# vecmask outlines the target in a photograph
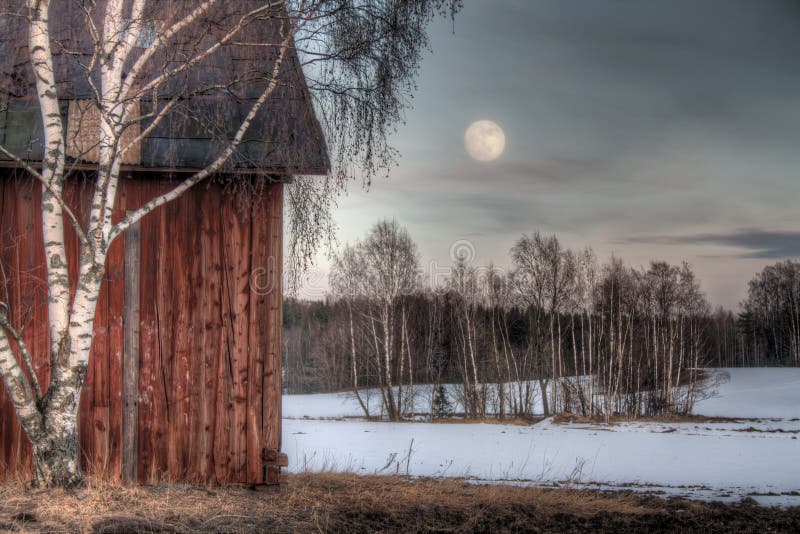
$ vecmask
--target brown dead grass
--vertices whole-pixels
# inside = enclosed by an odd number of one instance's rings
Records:
[[[502,425],[529,426],[542,421],[545,417],[508,417],[501,419],[495,417],[479,418],[467,418],[454,416],[446,418],[436,418],[431,422],[439,424],[485,424]]]
[[[458,480],[412,480],[396,477],[367,477],[350,474],[306,474],[285,476],[280,490],[263,493],[243,488],[207,488],[173,485],[130,488],[93,482],[88,489],[71,492],[59,490],[31,490],[19,482],[0,485],[0,530],[64,532],[475,532],[615,530],[620,531],[722,528],[788,530],[800,529],[800,510],[772,511],[748,502],[728,506],[675,499],[668,500],[629,492],[602,492],[573,489],[551,489],[477,485]]]
[[[572,423],[585,424],[610,424],[640,422],[677,423],[740,423],[750,421],[757,421],[760,419],[720,417],[697,415],[678,415],[664,416],[642,417],[635,418],[622,416],[613,416],[606,420],[603,416],[588,417],[570,414],[558,414],[553,417],[553,422],[557,424],[568,424]]]
[[[417,424],[421,423],[425,424],[429,423],[444,424],[487,424],[498,425],[529,426],[538,423],[545,419],[543,416],[511,417],[507,417],[500,419],[496,417],[474,418],[468,418],[458,414],[448,417],[429,419],[429,414],[423,413],[417,415],[424,419],[418,419],[406,418],[399,421],[393,421],[375,416],[368,418],[361,416],[325,417],[316,417],[304,416],[297,419],[306,420],[345,421],[362,421],[367,420],[373,422],[377,422],[397,424]]]

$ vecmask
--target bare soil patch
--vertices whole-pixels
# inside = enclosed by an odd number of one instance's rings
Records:
[[[666,499],[636,493],[475,485],[457,480],[411,480],[395,477],[365,477],[349,474],[286,475],[279,491],[262,493],[243,488],[207,488],[173,485],[132,488],[100,484],[81,491],[31,490],[19,483],[0,486],[0,530],[32,532],[280,532],[576,532],[583,531],[662,532],[679,530],[728,531],[800,531],[800,508],[785,509],[763,508],[750,499],[736,504],[705,503],[679,499]]]

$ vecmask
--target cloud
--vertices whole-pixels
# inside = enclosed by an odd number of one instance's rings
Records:
[[[468,1],[456,21],[440,20],[432,29],[433,54],[424,60],[414,106],[395,140],[403,158],[388,181],[376,180],[369,195],[352,194],[338,215],[347,239],[358,236],[378,217],[392,216],[408,226],[428,256],[446,261],[450,241],[471,235],[483,261],[506,262],[508,249],[519,234],[536,230],[557,234],[573,247],[592,245],[601,256],[612,252],[641,263],[652,257],[691,260],[703,266],[715,300],[732,306],[756,263],[800,255],[800,234],[785,232],[798,217],[795,204],[800,163],[800,73],[796,59],[800,51],[800,0],[701,0],[549,0]],[[506,153],[489,165],[471,161],[463,147],[463,128],[475,119],[495,119],[507,133]]]
[[[740,248],[746,251],[732,255],[735,257],[753,259],[783,259],[800,257],[800,231],[788,231],[753,229],[745,229],[731,233],[701,233],[689,235],[665,235],[639,236],[621,239],[619,243],[674,245],[713,245]]]

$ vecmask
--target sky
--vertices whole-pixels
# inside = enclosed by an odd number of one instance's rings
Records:
[[[579,249],[590,245],[603,262],[613,254],[640,268],[652,261],[690,262],[712,304],[735,309],[746,294],[747,281],[765,265],[800,254],[800,1],[792,0],[468,0],[454,22],[440,19],[430,27],[432,50],[423,61],[413,105],[392,141],[402,156],[388,178],[376,178],[367,192],[354,183],[335,211],[340,245],[362,237],[380,218],[395,218],[416,240],[425,272],[445,272],[456,249],[468,249],[476,264],[509,267],[509,248],[524,233],[556,234],[567,247]],[[506,149],[498,159],[486,163],[471,159],[464,146],[464,131],[474,121],[483,119],[496,121],[506,133]],[[323,250],[301,296],[317,298],[324,294],[329,262]]]

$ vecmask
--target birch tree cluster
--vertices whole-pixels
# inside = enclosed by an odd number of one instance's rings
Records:
[[[467,257],[456,257],[445,278],[432,282],[423,276],[412,239],[395,221],[379,222],[362,241],[344,247],[334,258],[330,281],[331,293],[325,302],[286,301],[285,310],[284,360],[287,371],[285,386],[290,393],[347,390],[357,398],[366,416],[396,419],[430,416],[440,412],[443,391],[459,415],[469,418],[528,418],[536,414],[572,414],[594,418],[662,416],[691,413],[697,399],[706,394],[709,384],[702,368],[714,363],[716,319],[690,266],[655,261],[645,268],[634,268],[615,257],[601,264],[591,249],[576,251],[564,247],[557,237],[537,234],[521,236],[509,252],[510,269],[475,265]]]

